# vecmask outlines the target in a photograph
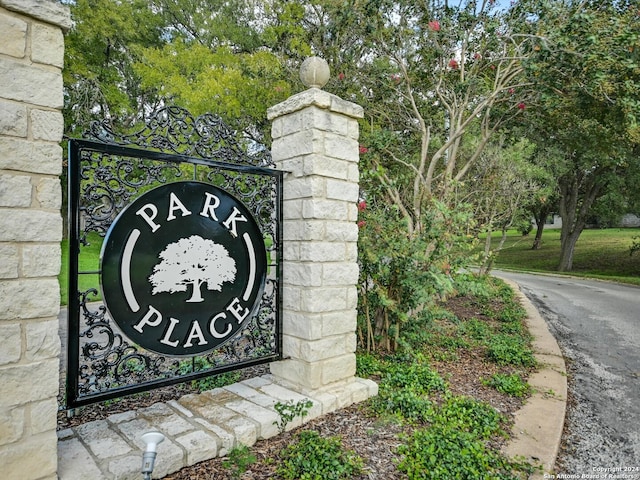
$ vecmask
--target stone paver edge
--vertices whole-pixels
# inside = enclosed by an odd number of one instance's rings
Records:
[[[533,337],[533,345],[534,355],[540,367],[527,381],[534,391],[523,407],[516,413],[510,439],[502,451],[511,458],[523,458],[540,467],[528,480],[539,480],[550,477],[553,473],[562,438],[566,411],[567,395],[567,378],[565,361],[557,341],[550,332],[546,323],[532,303],[524,294],[515,282],[502,278],[513,289],[527,313],[527,326]]]

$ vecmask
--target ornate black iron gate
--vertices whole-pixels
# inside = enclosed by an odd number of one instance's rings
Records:
[[[165,107],[151,116],[145,128],[132,134],[118,134],[102,123],[93,124],[85,139],[69,141],[69,238],[68,351],[66,407],[70,408],[151,389],[281,359],[280,290],[282,247],[281,217],[282,207],[282,172],[275,170],[268,150],[253,142],[240,140],[218,117],[208,114],[196,118],[180,107]]]

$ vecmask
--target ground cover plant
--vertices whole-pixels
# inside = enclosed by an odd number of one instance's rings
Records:
[[[522,323],[525,315],[509,288],[501,280],[462,275],[456,281],[457,293],[420,315],[414,324],[409,322],[399,340],[400,347],[393,352],[357,353],[357,375],[377,380],[380,388],[378,397],[311,421],[301,427],[260,442],[250,448],[236,451],[229,457],[200,463],[167,476],[165,480],[301,478],[305,479],[328,478],[382,478],[391,480],[403,478],[469,478],[525,478],[531,466],[502,456],[499,449],[507,441],[513,413],[519,409],[529,392],[512,386],[508,379],[519,378],[523,384],[535,365],[519,360],[528,357],[530,350],[528,334]],[[79,409],[78,416],[68,419],[61,413],[59,421],[60,428],[104,417],[113,413],[143,406],[195,391],[204,390],[209,386],[192,382],[122,399]],[[280,408],[283,424],[304,413],[304,407],[283,403]],[[493,355],[491,347],[495,340],[513,345],[513,354],[504,358]],[[242,376],[253,376],[268,372],[255,367],[251,372],[242,372]],[[229,382],[238,381],[235,375]]]

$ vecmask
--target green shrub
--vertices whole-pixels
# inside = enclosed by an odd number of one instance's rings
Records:
[[[277,470],[278,474],[286,480],[337,480],[349,478],[360,473],[364,464],[363,460],[353,452],[344,448],[341,441],[338,437],[322,438],[318,432],[309,430],[299,432],[297,436],[297,441],[287,446],[280,454],[281,463]]]
[[[223,467],[231,471],[232,478],[239,479],[249,466],[257,461],[256,457],[247,446],[234,447],[229,453],[229,455],[222,462]]]
[[[363,378],[367,378],[373,375],[380,375],[383,368],[384,368],[383,363],[375,354],[364,352],[358,352],[356,356],[356,375]]]
[[[417,430],[398,449],[401,458],[398,464],[398,469],[407,474],[408,480],[421,479],[428,479],[439,480],[447,479],[468,480],[503,480],[519,478],[516,472],[527,472],[532,468],[528,465],[512,462],[499,453],[491,450],[473,434],[467,431],[462,431],[447,425],[435,425],[429,428]]]
[[[471,318],[460,326],[459,330],[461,334],[466,336],[474,340],[480,341],[484,340],[491,336],[492,331],[490,327],[484,322],[475,318]]]
[[[491,338],[487,344],[487,357],[493,361],[500,365],[511,365],[527,367],[531,367],[535,365],[535,361],[532,350],[527,346],[525,340],[518,336],[499,334]]]
[[[446,387],[446,383],[439,374],[428,365],[423,363],[393,362],[387,369],[382,379],[383,388],[394,389],[405,389],[414,391],[419,394],[424,394],[439,391],[443,391]]]
[[[411,422],[418,422],[425,423],[430,417],[432,409],[432,402],[422,395],[417,393],[413,390],[393,389],[386,389],[380,391],[379,395],[372,400],[372,408],[377,414],[384,415],[392,415]]]
[[[446,426],[471,433],[474,437],[478,438],[487,439],[494,435],[498,434],[503,435],[504,433],[501,428],[501,423],[505,420],[503,416],[490,405],[465,396],[449,396],[443,404],[434,410],[430,422],[434,425]]]
[[[518,374],[504,374],[496,373],[490,379],[482,382],[486,385],[494,388],[498,391],[508,395],[520,398],[526,396],[530,393],[531,389],[530,385],[522,379],[522,377]]]
[[[286,402],[277,402],[274,406],[274,408],[279,415],[279,420],[272,423],[278,427],[280,433],[284,433],[288,424],[299,416],[302,420],[306,416],[313,405],[313,401],[306,399],[294,403],[292,399]]]

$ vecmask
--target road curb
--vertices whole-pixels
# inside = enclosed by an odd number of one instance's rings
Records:
[[[567,396],[567,378],[565,361],[557,341],[550,332],[546,323],[532,303],[521,291],[517,283],[507,279],[502,278],[514,291],[527,313],[526,324],[533,337],[533,345],[534,355],[540,367],[538,371],[531,375],[528,381],[534,392],[522,408],[516,412],[510,440],[503,449],[503,453],[512,458],[520,457],[542,468],[528,478],[534,480],[549,478],[553,471],[560,446],[566,410]]]

